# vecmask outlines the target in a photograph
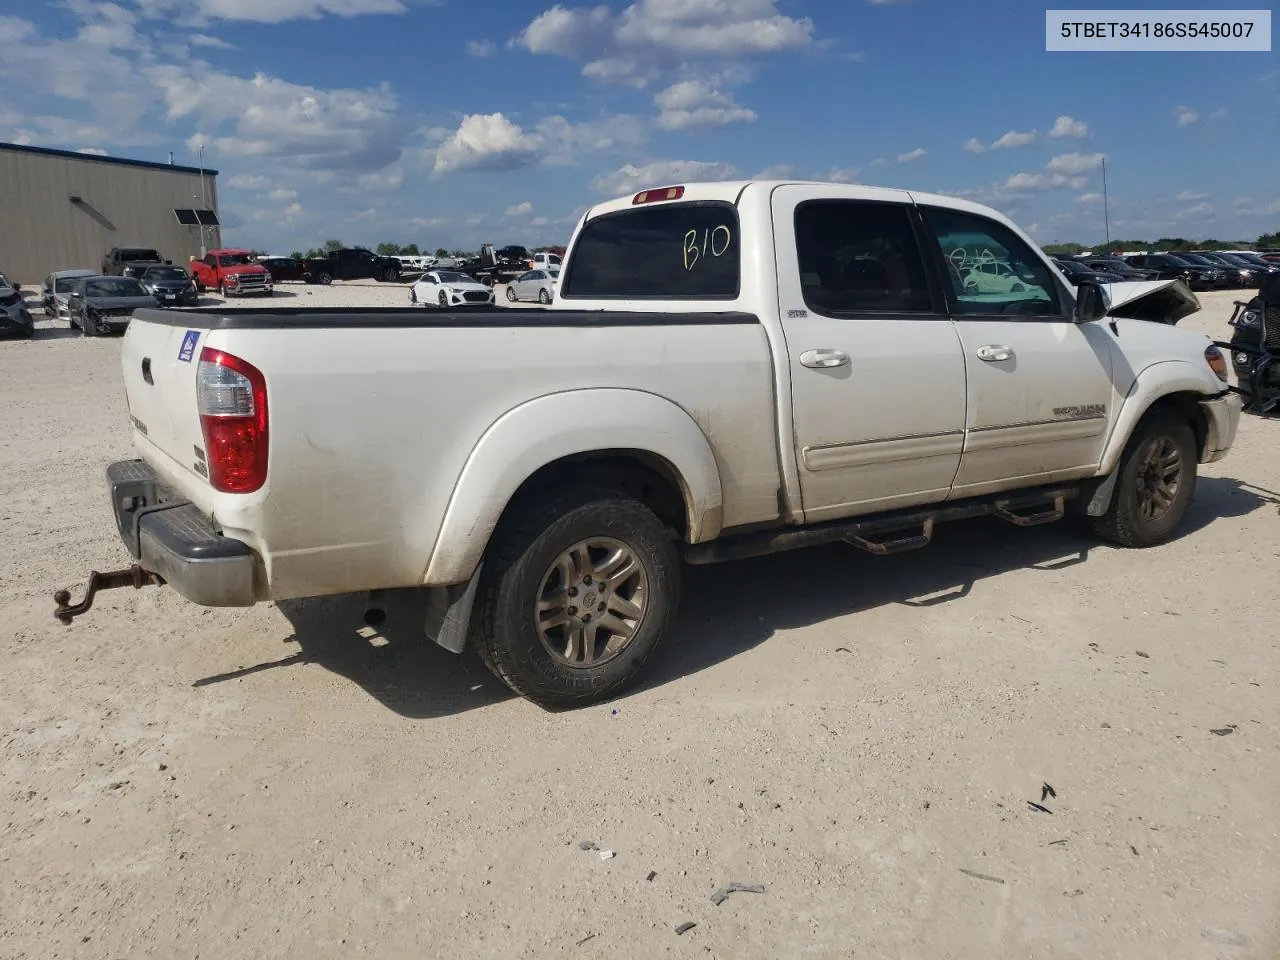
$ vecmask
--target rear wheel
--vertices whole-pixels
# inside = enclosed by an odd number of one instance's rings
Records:
[[[1119,472],[1111,503],[1103,516],[1090,518],[1091,529],[1103,539],[1124,547],[1139,548],[1157,545],[1168,541],[1184,518],[1194,493],[1197,476],[1198,455],[1195,435],[1187,422],[1168,410],[1151,413],[1140,423],[1127,445],[1118,467]]]
[[[383,273],[381,278],[383,281],[388,283],[395,282],[399,279],[399,272],[393,267],[388,267]]]
[[[520,507],[500,525],[488,552],[481,588],[476,646],[483,662],[513,691],[547,708],[580,706],[601,701],[623,690],[639,673],[674,620],[678,603],[680,569],[673,534],[642,502],[608,489],[576,488],[549,493]]]
[[[316,281],[322,285],[328,285],[332,283],[333,278],[331,273],[327,271],[320,271],[316,276]]]
[[[549,305],[551,302],[551,296],[549,291],[543,288],[539,293],[539,302],[544,305]]]
[[[444,291],[440,291],[438,298],[438,303],[441,308],[447,308],[449,305],[449,301],[448,294]]]

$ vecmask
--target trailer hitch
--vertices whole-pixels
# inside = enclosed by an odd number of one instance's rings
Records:
[[[140,565],[135,564],[126,569],[104,573],[92,571],[89,577],[84,597],[79,604],[70,605],[71,595],[68,590],[59,590],[54,595],[54,600],[57,605],[54,616],[65,625],[70,625],[74,618],[87,612],[92,606],[95,595],[100,590],[128,587],[138,589],[150,585],[163,585],[164,581],[160,576],[145,570]]]

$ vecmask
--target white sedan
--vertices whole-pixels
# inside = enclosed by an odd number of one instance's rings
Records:
[[[438,306],[444,308],[467,304],[494,304],[493,289],[476,281],[468,275],[453,271],[435,270],[426,273],[414,283],[410,290],[410,299],[413,303]]]
[[[535,269],[528,271],[509,283],[506,289],[506,296],[509,301],[526,300],[536,300],[543,304],[550,304],[553,298],[555,286],[558,280],[559,270],[553,267]]]

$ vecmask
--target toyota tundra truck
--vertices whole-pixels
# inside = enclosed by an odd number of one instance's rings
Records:
[[[1194,494],[1198,465],[1220,460],[1232,446],[1241,410],[1221,351],[1204,336],[1174,326],[1199,303],[1180,281],[1069,286],[1037,246],[1002,214],[971,202],[911,191],[818,182],[690,183],[646,190],[590,208],[577,223],[552,305],[530,310],[303,309],[138,311],[123,341],[122,370],[136,453],[107,469],[108,501],[131,565],[93,578],[80,604],[60,590],[56,615],[69,624],[103,587],[167,584],[198,605],[237,606],[311,596],[419,587],[428,592],[427,636],[455,653],[469,644],[512,690],[544,706],[584,705],[619,693],[645,666],[676,618],[683,563],[709,563],[840,541],[881,556],[928,545],[937,523],[989,514],[1026,528],[1076,514],[1105,540],[1132,549],[1164,543],[1176,534]],[[997,289],[965,282],[990,262],[1012,279]]]

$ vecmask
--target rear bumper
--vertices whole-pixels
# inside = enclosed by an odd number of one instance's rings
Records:
[[[140,459],[113,462],[106,471],[114,516],[121,539],[140,567],[159,576],[188,600],[204,606],[251,606],[258,600],[259,564],[256,556],[244,542],[219,535],[210,519],[195,506],[164,485],[152,468]]]
[[[1234,442],[1240,418],[1243,401],[1239,394],[1232,392],[1218,397],[1200,402],[1201,409],[1204,414],[1207,427],[1207,433],[1203,452],[1200,459],[1202,463],[1211,463],[1224,459]]]

